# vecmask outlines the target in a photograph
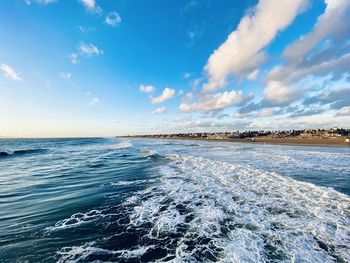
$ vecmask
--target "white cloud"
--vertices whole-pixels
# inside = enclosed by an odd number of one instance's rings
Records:
[[[299,39],[286,48],[284,52],[284,57],[291,61],[296,62],[300,62],[304,58],[305,54],[318,44],[322,40],[330,36],[336,36],[343,33],[348,32],[350,25],[345,22],[347,10],[350,6],[350,1],[346,0],[324,0],[327,6],[325,12],[319,16],[315,25],[312,31],[308,34],[303,36]]]
[[[94,106],[98,104],[99,102],[100,104],[100,99],[97,97],[93,97],[95,98],[92,98],[90,102],[87,104],[90,106]]]
[[[302,66],[304,65],[290,66],[277,66],[270,71],[267,76],[267,81],[273,80],[280,81],[288,84],[301,79],[309,75],[320,76],[326,76],[330,74],[334,74],[341,77],[343,73],[349,71],[350,59],[350,53],[347,53],[339,57],[329,60],[321,61],[318,63],[312,65]]]
[[[120,24],[122,20],[120,16],[117,12],[110,12],[106,17],[105,19],[105,23],[109,25],[114,26],[114,27]]]
[[[192,103],[183,102],[180,106],[179,109],[183,112],[203,111],[205,112],[209,111],[218,110],[231,106],[241,106],[253,98],[253,94],[249,93],[248,95],[244,95],[242,91],[232,90],[233,91],[228,91],[221,93],[211,94],[207,94],[200,98],[198,102]]]
[[[344,107],[340,110],[338,112],[335,116],[350,116],[350,106],[348,107]]]
[[[253,71],[247,75],[247,79],[250,80],[255,80],[259,72],[259,70],[257,69]]]
[[[267,117],[271,116],[275,113],[274,109],[270,108],[266,108],[262,109],[259,113],[259,115],[262,117]]]
[[[60,75],[62,78],[67,79],[71,78],[72,74],[68,72],[61,72]]]
[[[82,33],[86,33],[91,32],[96,30],[96,29],[92,27],[80,26],[78,27],[79,29]]]
[[[28,6],[29,5],[34,2],[40,4],[49,4],[57,2],[57,0],[25,0],[25,2]]]
[[[232,75],[241,77],[251,73],[258,68],[260,64],[266,60],[266,55],[261,51],[265,47],[276,37],[277,33],[285,29],[303,9],[307,1],[303,0],[260,0],[252,12],[242,18],[236,30],[229,35],[227,39],[209,58],[205,69],[209,77],[209,82],[203,86],[205,91],[216,90],[227,86],[227,78]]]
[[[188,72],[184,72],[182,76],[184,78],[182,79],[187,79],[191,77],[192,73]]]
[[[141,84],[139,88],[140,91],[146,93],[152,93],[155,89],[155,87],[151,85],[144,86],[146,85]]]
[[[22,81],[22,80],[19,76],[19,75],[11,66],[4,63],[2,63],[0,68],[3,72],[4,76],[13,80],[18,81]]]
[[[80,3],[84,6],[87,11],[91,13],[100,14],[102,13],[102,9],[97,5],[95,0],[80,0]]]
[[[162,108],[158,108],[150,113],[154,114],[165,114],[166,112],[166,107],[160,107]]]
[[[265,99],[274,105],[285,105],[299,98],[301,94],[301,90],[287,86],[277,81],[273,81],[269,82],[263,93],[265,97]]]
[[[97,47],[92,44],[87,44],[82,42],[78,44],[78,49],[82,55],[90,57],[95,55],[98,56],[103,54],[103,50],[98,49]]]
[[[170,88],[166,87],[163,91],[161,95],[160,96],[151,98],[152,105],[153,104],[158,104],[164,102],[164,101],[169,99],[173,97],[175,94],[175,90]]]
[[[320,76],[324,76],[331,74],[336,78],[340,79],[345,72],[349,73],[350,54],[345,46],[349,36],[350,28],[350,23],[345,23],[350,10],[350,1],[346,0],[324,0],[327,6],[323,14],[319,16],[311,32],[302,36],[287,47],[283,53],[283,56],[286,60],[285,65],[279,65],[272,69],[267,76],[267,80],[275,80],[287,83],[297,81],[309,75]]]
[[[75,53],[73,53],[69,55],[69,58],[73,64],[77,64],[78,62],[78,55]]]

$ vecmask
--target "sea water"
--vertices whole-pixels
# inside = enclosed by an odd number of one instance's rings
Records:
[[[92,138],[88,139],[0,139],[0,262],[350,262],[350,148],[290,146],[197,141],[127,139],[120,138]]]

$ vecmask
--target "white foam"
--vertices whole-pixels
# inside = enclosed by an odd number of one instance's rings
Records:
[[[155,180],[153,179],[138,179],[140,180],[127,181],[121,180],[122,181],[117,181],[110,183],[112,186],[126,186],[137,185],[142,184],[155,182]]]
[[[97,255],[111,256],[118,255],[118,258],[128,259],[135,258],[139,258],[150,249],[154,248],[154,245],[146,246],[140,246],[134,249],[130,250],[109,250],[100,248],[96,246],[95,242],[89,242],[80,246],[64,247],[56,253],[60,257],[57,263],[67,263],[67,262],[71,263],[80,262],[88,260],[88,257],[92,255],[96,256]],[[93,261],[96,262],[101,262],[99,261]]]
[[[149,157],[156,156],[158,154],[156,150],[143,147],[144,148],[140,148],[140,151],[144,153],[145,155],[145,157]]]
[[[350,260],[349,248],[350,236],[350,230],[349,197],[333,190],[297,181],[264,171],[223,162],[191,157],[183,157],[175,155],[170,158],[172,162],[170,166],[165,166],[160,169],[162,183],[157,187],[153,187],[140,192],[137,200],[134,196],[132,202],[137,204],[131,217],[133,226],[141,226],[144,222],[152,223],[152,228],[148,234],[150,238],[157,238],[162,234],[168,234],[177,230],[181,224],[185,224],[187,228],[185,235],[178,243],[175,255],[180,261],[187,257],[193,260],[192,255],[201,250],[213,250],[206,244],[196,244],[195,249],[188,250],[186,243],[190,241],[197,242],[193,238],[209,238],[214,246],[222,251],[217,253],[223,262],[255,262],[268,261],[276,257],[286,261],[332,262],[341,258],[345,261]],[[186,213],[181,215],[176,207],[180,205],[185,206]],[[185,217],[191,214],[194,219],[186,224]],[[152,196],[143,201],[143,196]]]
[[[168,157],[169,164],[156,168],[155,173],[159,175],[157,182],[127,199],[123,205],[130,217],[130,222],[126,227],[131,231],[149,226],[145,238],[152,240],[151,244],[138,246],[127,249],[111,251],[98,248],[98,244],[90,243],[81,246],[63,248],[59,253],[61,262],[75,262],[82,261],[92,254],[104,254],[126,259],[139,258],[149,250],[159,246],[168,250],[168,256],[155,262],[163,262],[172,257],[171,262],[196,262],[203,261],[236,262],[269,262],[273,261],[290,262],[350,262],[350,198],[332,189],[298,181],[259,169],[227,162],[218,161],[197,157],[172,155]],[[106,216],[100,211],[94,210],[84,214],[75,214],[71,218],[58,222],[51,230],[73,227],[78,227],[84,223],[94,222]],[[175,246],[163,245],[163,239],[173,234],[179,235],[174,242]],[[115,182],[116,186],[148,182],[148,180],[141,179],[134,181],[123,181]],[[212,259],[204,258],[204,253],[211,255]],[[288,158],[282,161],[294,162]]]
[[[61,263],[67,263],[67,262],[71,263],[80,262],[86,260],[87,260],[90,255],[113,255],[121,252],[110,250],[103,249],[93,246],[96,244],[93,242],[88,242],[81,246],[64,247],[59,251],[57,253],[60,257],[58,261],[56,262]]]
[[[123,141],[115,145],[115,148],[118,149],[128,148],[133,146],[131,142],[129,141]]]

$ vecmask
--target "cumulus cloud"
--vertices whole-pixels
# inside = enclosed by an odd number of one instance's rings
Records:
[[[285,29],[304,8],[307,1],[303,0],[260,0],[256,7],[249,14],[242,18],[236,30],[229,35],[227,39],[209,58],[205,69],[209,78],[209,82],[203,86],[205,91],[209,91],[227,87],[227,78],[232,75],[241,77],[250,74],[256,70],[262,62],[266,61],[266,55],[261,51],[265,47],[276,37],[277,33]]]
[[[286,105],[300,98],[301,94],[301,90],[287,86],[277,81],[271,81],[267,86],[264,91],[264,95],[266,100],[268,101],[273,105]]]
[[[166,112],[166,107],[161,107],[159,108],[158,108],[151,112],[153,114],[165,114]]]
[[[164,101],[169,99],[173,97],[175,94],[175,90],[170,88],[166,87],[163,91],[161,95],[160,96],[151,98],[152,105],[153,104],[158,104],[164,102]]]
[[[302,61],[307,53],[309,51],[317,45],[321,41],[327,38],[332,37],[337,37],[341,35],[345,36],[349,33],[350,25],[344,21],[346,20],[345,16],[349,10],[350,2],[347,0],[324,0],[327,6],[325,12],[319,16],[315,25],[313,29],[310,33],[303,36],[289,46],[284,52],[284,57],[293,63],[297,63]]]
[[[316,23],[311,31],[307,34],[302,36],[287,47],[283,53],[283,56],[286,60],[285,65],[277,66],[270,71],[267,77],[268,81],[273,80],[282,81],[285,83],[291,83],[299,80],[309,75],[318,76],[324,76],[332,74],[334,79],[340,79],[345,73],[349,73],[350,53],[350,46],[346,43],[350,33],[350,23],[345,22],[350,14],[350,2],[347,0],[325,0],[326,6],[324,13],[319,16]]]
[[[155,89],[155,87],[151,85],[145,85],[141,84],[139,88],[140,91],[146,93],[152,93]]]
[[[61,72],[60,75],[62,78],[67,79],[71,78],[72,74],[68,72]]]
[[[94,56],[98,56],[103,54],[103,50],[98,49],[96,46],[90,43],[91,44],[87,44],[82,42],[78,44],[78,50],[79,50],[81,55],[89,57]]]
[[[101,14],[103,12],[101,8],[97,5],[95,0],[79,0],[79,1],[85,8],[88,12],[97,14]]]
[[[97,97],[93,97],[95,98],[92,98],[90,102],[87,104],[90,106],[94,106],[98,104],[99,102],[100,104],[100,99]]]
[[[22,81],[22,80],[19,75],[11,66],[4,63],[2,63],[0,67],[3,72],[4,76],[13,80],[18,81]]]
[[[114,27],[120,24],[122,20],[120,16],[117,12],[110,12],[106,17],[105,19],[105,23],[109,25],[114,26]]]
[[[183,102],[178,108],[183,112],[203,111],[204,112],[223,109],[230,106],[242,106],[253,98],[253,94],[249,93],[248,95],[244,95],[242,91],[232,90],[231,92],[227,91],[222,93],[210,94],[206,94],[201,96],[198,101],[193,103]]]

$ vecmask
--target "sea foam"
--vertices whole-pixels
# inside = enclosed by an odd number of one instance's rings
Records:
[[[129,198],[122,205],[129,219],[124,227],[125,233],[142,230],[142,242],[137,247],[107,252],[120,259],[139,259],[142,255],[156,249],[167,250],[166,256],[153,261],[192,262],[213,261],[228,262],[271,262],[276,261],[293,262],[350,262],[350,214],[349,210],[350,198],[330,188],[325,188],[283,177],[278,174],[251,167],[197,157],[170,155],[167,164],[158,168],[157,172],[160,176],[159,181]],[[84,253],[93,253],[99,249],[97,244],[96,247],[85,246],[83,250],[75,248],[65,248],[65,256],[72,258],[82,257]],[[87,222],[92,219],[83,217]]]

